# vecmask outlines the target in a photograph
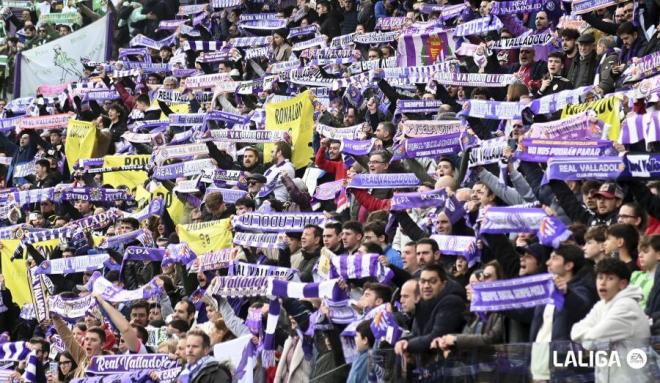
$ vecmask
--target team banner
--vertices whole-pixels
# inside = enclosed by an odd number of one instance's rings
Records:
[[[263,265],[240,262],[234,262],[230,271],[230,275],[252,277],[272,277],[278,279],[299,281],[298,275],[298,270],[290,268],[267,265]]]
[[[73,120],[70,119],[66,130],[66,141],[64,144],[64,154],[69,165],[69,171],[73,172],[73,166],[81,158],[88,158],[93,157],[96,146],[96,127],[92,122]]]
[[[354,140],[358,139],[360,135],[363,131],[364,124],[359,124],[349,127],[340,128],[334,127],[329,126],[321,123],[316,123],[316,132],[320,134],[321,136],[332,139],[339,140],[345,139]]]
[[[127,186],[129,190],[133,191],[142,186],[148,177],[145,168],[150,159],[151,155],[124,155],[104,156],[102,164],[104,168],[119,168],[123,170],[104,173],[103,178],[103,182],[116,188],[121,185]],[[130,170],[125,167],[137,167]]]
[[[474,73],[457,73],[437,72],[433,77],[434,80],[440,84],[445,85],[449,85],[469,87],[504,87],[514,82],[515,78],[513,74],[496,74]]]
[[[418,208],[437,207],[444,206],[447,198],[445,190],[441,189],[427,192],[399,193],[394,193],[391,202],[391,210],[404,210],[414,208]]]
[[[507,137],[498,137],[491,139],[482,141],[478,147],[474,147],[470,152],[469,163],[469,167],[481,166],[499,162],[503,155],[505,150],[508,146]]]
[[[230,248],[225,248],[200,255],[190,264],[191,266],[189,272],[192,273],[204,272],[212,270],[216,270],[226,268],[233,264],[235,253],[234,249]]]
[[[551,180],[561,180],[565,181],[572,180],[595,179],[602,180],[615,180],[621,175],[625,168],[623,158],[617,156],[587,157],[577,156],[579,157],[554,157],[549,159],[547,168],[544,174],[543,183],[546,183]]]
[[[579,0],[572,2],[572,15],[580,15],[588,13],[597,10],[613,6],[617,4],[617,0]]]
[[[83,76],[82,58],[101,63],[110,57],[109,40],[112,36],[110,23],[111,19],[107,15],[85,27],[53,41],[22,52],[17,57],[14,84],[14,97],[18,97],[22,94],[32,94],[37,87],[44,84],[49,85],[55,85],[78,80]],[[81,41],[94,42],[81,45]]]
[[[35,274],[35,269],[34,267],[27,270],[27,275],[34,308],[37,321],[40,322],[50,318],[48,305],[47,301],[46,290],[42,281],[42,276]]]
[[[202,159],[198,160],[189,161],[168,165],[158,166],[154,169],[153,178],[159,180],[169,180],[184,177],[199,175],[203,169],[215,168],[215,162],[211,159]],[[203,148],[206,148],[205,144]]]
[[[338,301],[346,298],[346,293],[339,286],[336,279],[329,280],[318,283],[307,283],[290,281],[269,277],[218,276],[216,276],[211,282],[206,290],[206,295],[213,296],[238,297],[261,296],[272,296],[284,298],[302,299],[307,298],[319,298],[330,299]]]
[[[587,110],[592,110],[596,112],[596,117],[609,126],[608,134],[608,138],[615,141],[619,138],[620,130],[621,99],[616,95],[603,98],[602,99],[586,103],[579,104],[567,105],[562,111],[561,118],[581,113]]]
[[[93,356],[90,361],[87,372],[93,374],[111,374],[126,373],[141,370],[164,370],[177,367],[179,362],[172,359],[166,354],[130,354],[126,355],[101,355]]]
[[[147,299],[153,296],[159,296],[163,290],[157,286],[156,279],[152,279],[150,282],[135,290],[124,290],[123,288],[115,286],[114,284],[102,276],[100,272],[96,271],[90,278],[86,286],[90,292],[98,292],[106,301],[115,303],[124,302],[122,303],[143,299]]]
[[[239,232],[235,232],[233,239],[233,244],[236,245],[248,247],[253,247],[271,249],[276,248],[283,249],[287,246],[285,243],[279,240],[279,235],[275,233],[261,233]]]
[[[450,54],[449,41],[446,30],[433,28],[427,29],[419,29],[410,28],[403,31],[397,38],[397,54],[400,66],[411,67],[434,64],[437,61],[441,61]]]
[[[285,101],[274,103],[266,103],[265,107],[266,113],[266,130],[287,132],[291,138],[293,147],[293,153],[291,161],[295,168],[298,169],[308,165],[310,161],[314,156],[314,152],[311,145],[314,128],[314,107],[310,98],[310,92],[306,91],[295,97]],[[271,160],[270,155],[273,145],[269,143],[264,145],[264,162],[268,162]]]
[[[104,267],[104,262],[111,258],[107,254],[93,254],[95,255],[90,255],[62,258],[44,261],[32,272],[36,275],[43,274],[66,274],[91,271],[97,270]]]
[[[516,102],[503,102],[488,100],[466,100],[463,105],[463,109],[458,115],[485,119],[506,120],[510,120],[514,119],[518,120],[522,119],[523,110],[529,107],[528,104]]]
[[[573,139],[592,139],[600,130],[597,123],[591,121],[596,115],[591,111],[585,111],[585,112],[560,120],[543,123],[533,123],[528,131],[525,135],[530,138],[553,139],[562,139],[566,140]]]
[[[413,138],[431,136],[448,135],[456,133],[461,133],[463,130],[461,121],[456,120],[452,121],[424,120],[408,120],[399,124],[399,132],[404,136]]]
[[[629,66],[622,75],[624,79],[624,83],[628,82],[632,82],[644,79],[648,79],[657,74],[660,73],[660,52],[657,51],[642,57],[636,62]]]
[[[17,128],[22,129],[46,130],[49,129],[60,129],[66,127],[68,124],[69,120],[72,116],[71,114],[63,113],[61,114],[49,115],[34,117],[25,117],[18,121]]]
[[[477,238],[472,236],[467,236],[445,235],[436,234],[429,237],[437,242],[441,254],[448,255],[463,256],[466,260],[468,264],[468,267],[472,267],[479,259],[478,249],[476,244]]]
[[[177,225],[176,230],[182,243],[187,243],[196,254],[204,254],[218,250],[232,247],[232,236],[230,223],[230,219],[223,219],[213,221],[185,224],[187,225]]]
[[[627,153],[624,157],[625,167],[626,165],[625,175],[631,177],[649,179],[656,179],[660,178],[660,154],[656,153],[645,154]]]
[[[286,141],[289,132],[276,130],[250,130],[228,129],[214,130],[209,130],[210,137],[214,140],[239,143],[274,143],[280,141]]]
[[[363,156],[369,154],[373,148],[376,139],[362,140],[356,140],[344,138],[341,141],[340,151],[345,154],[357,156]]]
[[[508,234],[514,232],[530,232],[535,233],[539,228],[546,215],[545,210],[538,208],[503,207],[491,207],[481,216],[480,234]]]
[[[593,86],[584,86],[579,88],[566,90],[556,93],[544,96],[540,98],[533,100],[530,106],[530,110],[535,114],[545,114],[554,113],[561,110],[568,105],[578,104],[582,102],[585,95],[589,93],[593,88]]]
[[[405,158],[419,158],[428,157],[437,158],[446,155],[458,154],[461,150],[460,138],[462,133],[453,133],[447,135],[431,136],[415,138],[406,138],[399,146],[399,150],[395,152],[392,158],[393,161]]]
[[[382,189],[405,188],[414,188],[420,185],[420,181],[414,173],[386,173],[382,174],[356,174],[352,179],[348,187],[350,188],[367,189]]]
[[[96,300],[90,295],[83,297],[70,299],[68,298],[64,298],[60,295],[57,295],[48,297],[48,303],[50,311],[57,314],[66,319],[73,320],[84,318],[88,311],[96,305]]]
[[[517,49],[524,47],[533,47],[542,46],[546,45],[551,42],[553,38],[552,34],[548,33],[541,34],[533,34],[507,39],[503,39],[494,41],[490,49],[496,50]],[[501,2],[498,2],[494,4],[501,4]]]
[[[473,297],[470,308],[470,312],[493,312],[534,307],[547,304],[554,304],[557,310],[561,310],[564,302],[564,296],[556,288],[551,274],[546,273],[531,276],[508,279],[491,282],[484,282],[473,284]]]
[[[382,265],[378,260],[380,254],[363,254],[359,253],[357,254],[342,256],[335,256],[331,257],[331,266],[329,274],[329,278],[360,279],[370,277],[376,277],[379,283],[387,283],[394,277],[393,273],[389,268]]]
[[[621,128],[621,133],[618,142],[624,144],[632,144],[644,140],[647,144],[659,141],[660,139],[660,111],[656,110],[657,111],[649,112],[642,114],[633,114],[625,119]]]
[[[513,1],[501,1],[493,3],[491,14],[496,15],[505,15],[523,13],[529,13],[541,11],[545,2],[544,0],[515,0]],[[547,2],[552,2],[551,0]]]
[[[582,157],[589,157],[604,156],[613,152],[613,142],[609,140],[561,140],[524,138],[522,142],[523,150],[515,153],[516,158],[524,161],[533,162],[546,162],[552,157],[559,156]]]
[[[326,218],[323,213],[268,213],[250,212],[233,218],[232,222],[234,229],[251,230],[265,232],[302,232],[306,225],[315,225],[321,227],[325,226]]]
[[[491,31],[501,30],[504,26],[498,17],[492,16],[488,16],[469,21],[463,24],[459,24],[454,32],[454,36],[459,37],[484,34]]]

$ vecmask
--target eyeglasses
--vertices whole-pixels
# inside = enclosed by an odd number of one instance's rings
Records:
[[[59,364],[62,365],[67,365],[72,364],[72,361],[66,360],[62,360],[64,361],[59,361]]]

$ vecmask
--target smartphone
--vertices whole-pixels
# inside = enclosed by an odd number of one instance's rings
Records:
[[[52,376],[57,377],[58,375],[58,362],[52,361],[49,364],[49,371]]]
[[[508,145],[512,150],[516,150],[518,145],[518,141],[517,140],[512,138],[513,139],[508,139]]]

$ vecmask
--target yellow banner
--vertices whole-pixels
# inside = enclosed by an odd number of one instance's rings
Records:
[[[275,103],[269,103],[265,104],[266,117],[266,130],[272,130],[287,131],[292,138],[293,148],[293,153],[291,161],[296,169],[307,166],[314,155],[312,146],[313,128],[313,114],[314,108],[310,96],[310,91],[306,91],[289,100]],[[271,161],[271,150],[275,144],[264,144],[264,162],[267,163]]]
[[[169,190],[161,184],[158,184],[159,186],[151,189],[149,201],[155,197],[159,197],[163,199],[166,209],[172,220],[175,224],[180,223],[183,219],[186,212],[186,208],[185,204],[175,195],[175,193]]]
[[[24,259],[11,260],[15,250],[19,246],[20,240],[0,240],[0,258],[2,273],[5,279],[5,286],[11,291],[13,300],[19,307],[32,302],[30,290],[30,286],[27,277],[27,270],[26,263]]]
[[[31,243],[33,244],[31,245],[45,258],[49,259],[55,249],[59,246],[60,242],[58,238]]]
[[[571,105],[566,106],[562,111],[561,118],[581,113],[587,110],[592,110],[596,113],[598,118],[610,126],[608,136],[609,140],[617,141],[620,133],[620,119],[619,114],[621,107],[621,99],[617,96],[611,96],[599,100],[586,103]]]
[[[167,106],[172,110],[173,113],[178,114],[183,114],[190,113],[190,109],[189,104],[185,103],[175,103],[177,104],[172,104]],[[163,121],[169,121],[169,117],[164,113],[162,112],[160,116],[160,120]],[[154,100],[151,105],[151,108],[154,108],[159,109],[160,107],[157,100]]]
[[[74,164],[81,158],[92,158],[94,153],[96,141],[96,126],[91,122],[82,121],[71,119],[68,121],[65,148],[65,153],[70,171],[73,171]]]
[[[137,188],[143,185],[148,176],[146,171],[134,170],[130,171],[107,172],[103,174],[103,184],[109,184],[115,188],[121,185],[127,186],[134,196],[135,195]],[[147,165],[151,155],[118,155],[116,156],[105,156],[103,167],[114,167],[130,165]]]
[[[198,255],[204,254],[212,251],[232,247],[232,236],[230,219],[218,220],[198,223],[194,223],[183,225],[177,225],[176,230],[181,242],[186,242],[191,249]]]

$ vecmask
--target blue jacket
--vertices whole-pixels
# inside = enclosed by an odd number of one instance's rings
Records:
[[[363,350],[353,362],[347,379],[347,383],[363,383],[367,381],[368,352],[368,350]]]

